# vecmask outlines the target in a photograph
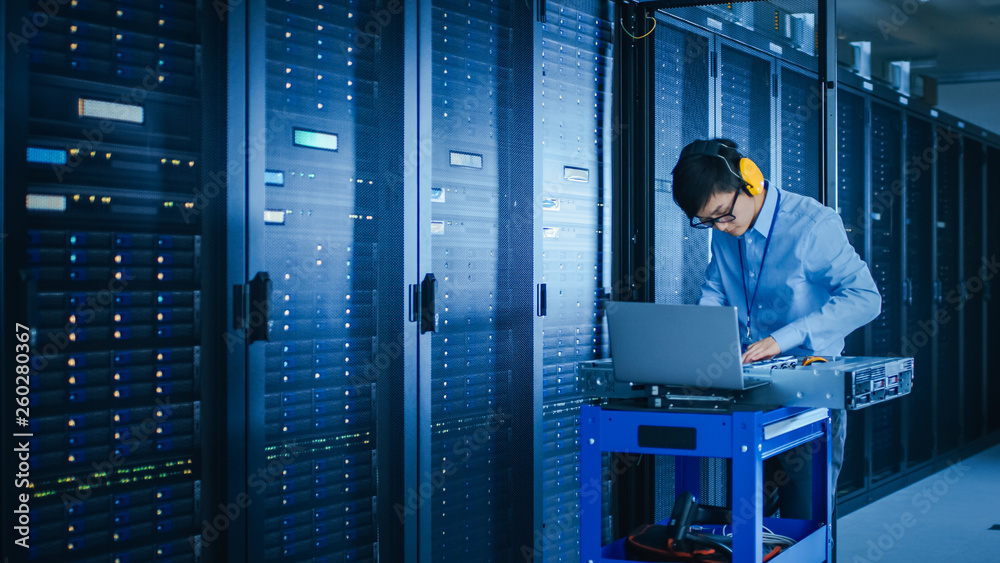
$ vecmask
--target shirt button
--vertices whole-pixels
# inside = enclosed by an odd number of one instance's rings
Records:
[[[752,278],[756,276],[755,275],[752,271],[750,274],[750,278],[751,276]]]

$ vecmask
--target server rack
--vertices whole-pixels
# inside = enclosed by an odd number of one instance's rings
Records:
[[[779,187],[787,191],[819,198],[821,191],[821,148],[817,140],[820,136],[822,116],[820,109],[821,90],[815,73],[804,72],[793,65],[783,62],[777,68],[777,93],[778,119],[774,122],[780,138],[780,180]]]
[[[901,274],[902,238],[898,235],[902,230],[902,114],[898,108],[872,101],[870,105],[870,167],[869,189],[865,190],[869,198],[869,224],[867,240],[870,270],[882,297],[882,313],[866,327],[869,343],[865,354],[875,356],[902,355],[899,343],[902,281]],[[869,438],[871,487],[898,475],[903,463],[902,445],[904,428],[901,415],[901,402],[894,401],[868,409],[866,423],[870,431]]]
[[[869,231],[869,208],[864,187],[867,182],[867,166],[870,150],[869,141],[865,133],[868,121],[868,109],[865,98],[841,88],[838,94],[838,181],[837,204],[849,241],[862,259],[867,261],[869,256],[865,242]],[[864,451],[868,430],[868,418],[863,410],[847,412],[847,435],[843,465],[837,483],[838,495],[845,497],[865,489],[867,485],[867,456]],[[864,355],[865,345],[865,330],[857,330],[845,338],[845,355]]]
[[[993,287],[998,284],[994,281],[996,273],[994,266],[1000,254],[1000,229],[987,222],[985,230],[986,236],[987,263],[984,278],[987,278],[984,299],[986,303],[986,321],[987,353],[1000,339],[1000,297],[992,293]],[[992,145],[987,147],[986,166],[986,193],[983,213],[989,217],[986,209],[993,209],[1000,201],[1000,147]],[[1000,397],[1000,371],[987,360],[986,366],[987,378],[985,398],[988,405],[996,405]],[[987,409],[987,430],[989,434],[995,433],[1000,427],[1000,409]]]
[[[206,94],[219,89],[214,77],[220,60],[200,53],[219,28],[203,7],[195,3],[72,2],[53,5],[45,13],[24,2],[5,5],[9,45],[5,45],[6,71],[22,80],[16,87],[5,89],[5,216],[4,323],[27,326],[32,354],[21,432],[30,453],[29,548],[11,555],[31,560],[107,561],[109,557],[121,560],[196,561],[202,556],[205,508],[218,497],[216,418],[202,409],[219,401],[211,383],[221,374],[219,347],[212,337],[221,330],[217,276],[202,265],[217,259],[220,240],[215,226],[222,208],[213,197],[226,189],[211,177],[218,155],[205,140],[219,131]],[[13,542],[5,511],[5,547]],[[4,483],[4,498],[14,498],[14,488]],[[5,449],[10,428],[4,420]]]
[[[533,213],[541,219],[541,291],[545,291],[545,310],[542,319],[542,423],[541,497],[543,526],[534,530],[530,554],[544,561],[578,561],[579,555],[580,468],[579,463],[579,407],[589,401],[576,394],[575,363],[609,356],[603,320],[603,301],[609,281],[611,229],[611,145],[617,134],[610,107],[615,8],[609,1],[545,2],[546,18],[541,25],[539,99],[541,188]]]
[[[968,134],[963,138],[963,170],[961,250],[963,263],[960,307],[964,316],[960,330],[960,338],[964,346],[961,387],[963,420],[963,443],[974,442],[984,435],[986,410],[982,402],[985,386],[984,353],[985,349],[984,304],[983,296],[986,256],[983,237],[985,228],[983,216],[985,180],[985,146]]]
[[[781,175],[774,175],[777,127],[775,116],[777,109],[773,99],[777,96],[775,63],[772,57],[763,56],[758,52],[724,39],[718,39],[716,52],[718,73],[716,96],[719,104],[716,126],[718,136],[734,140],[742,153],[757,164],[765,178],[775,178]]]
[[[982,403],[984,382],[990,377],[983,368],[983,348],[990,340],[982,325],[988,314],[987,270],[981,270],[985,255],[989,233],[983,214],[984,182],[988,181],[985,156],[994,135],[846,72],[841,72],[841,123],[847,128],[860,107],[868,107],[869,135],[856,134],[854,142],[868,147],[868,159],[856,175],[867,178],[855,193],[865,194],[866,206],[858,214],[857,224],[869,226],[856,237],[868,250],[868,261],[883,297],[883,312],[867,329],[867,338],[856,340],[868,354],[915,356],[916,360],[915,389],[905,400],[868,409],[854,418],[864,420],[865,431],[849,435],[844,472],[850,468],[849,487],[841,476],[840,504],[849,511],[929,474],[942,464],[945,455],[976,451],[995,440],[983,426],[988,410]],[[958,439],[936,443],[930,436],[960,423],[965,427]],[[849,230],[851,212],[840,208]],[[940,269],[950,279],[942,282]],[[841,130],[842,143],[847,135]]]
[[[238,393],[232,405],[230,436],[246,444],[241,457],[234,457],[229,495],[246,500],[248,514],[230,536],[230,550],[244,560],[401,560],[416,556],[416,515],[423,503],[416,477],[416,428],[415,385],[404,376],[415,371],[414,332],[409,328],[405,277],[416,277],[411,238],[404,235],[415,163],[406,161],[417,141],[409,117],[417,105],[405,102],[404,91],[415,65],[415,53],[404,42],[413,32],[415,14],[399,5],[302,3],[260,1],[236,6],[228,14],[232,122],[244,128],[229,144],[232,183],[243,186],[229,200],[231,264],[228,275],[233,288],[235,327],[227,333],[234,359],[230,379]]]
[[[867,260],[865,240],[868,229],[868,214],[864,189],[867,179],[867,169],[868,139],[865,134],[867,119],[867,111],[864,97],[842,87],[838,93],[838,210],[842,218],[849,242],[863,260]],[[845,339],[845,355],[864,355],[865,331],[855,331]]]
[[[907,443],[907,460],[910,467],[931,460],[935,453],[934,430],[936,405],[934,387],[934,365],[932,359],[932,337],[921,327],[933,317],[934,283],[933,274],[933,252],[927,252],[928,242],[934,240],[935,227],[933,217],[933,188],[934,184],[933,161],[935,150],[933,123],[909,113],[906,118],[905,159],[907,168],[905,174],[905,273],[907,284],[906,307],[904,312],[902,352],[914,357],[914,387],[908,400],[909,416],[905,419],[910,434]]]
[[[710,235],[706,230],[691,229],[684,214],[672,199],[672,170],[684,146],[697,139],[707,138],[712,135],[715,108],[710,94],[716,51],[714,36],[662,13],[656,13],[657,29],[654,36],[657,60],[655,66],[656,117],[655,190],[654,214],[656,225],[654,244],[655,301],[661,303],[686,304],[697,303],[700,296],[700,283],[709,260]]]
[[[961,429],[960,384],[962,369],[962,343],[959,338],[960,314],[954,306],[961,297],[958,293],[960,286],[961,253],[956,251],[960,246],[960,214],[962,178],[962,148],[959,133],[950,127],[940,125],[936,127],[935,198],[934,226],[935,230],[935,306],[932,324],[937,330],[934,352],[936,415],[935,441],[938,454],[957,448],[961,439]]]
[[[558,226],[560,234],[592,228],[595,220],[607,232],[607,208],[599,202],[607,183],[598,184],[598,171],[608,180],[602,152],[581,151],[574,159],[558,151],[545,152],[545,167],[562,159],[574,160],[569,179],[564,163],[562,180],[575,187],[581,169],[590,173],[586,191],[570,197],[552,186],[538,184],[538,153],[522,146],[528,138],[538,139],[542,109],[532,119],[536,131],[501,131],[511,144],[485,142],[488,150],[456,150],[454,165],[450,145],[468,143],[477,133],[510,122],[510,108],[525,106],[512,92],[498,94],[499,102],[472,101],[479,92],[474,89],[448,94],[444,83],[425,81],[420,108],[404,93],[416,74],[439,79],[438,72],[458,67],[474,71],[465,76],[493,77],[510,69],[515,80],[542,81],[530,76],[531,65],[507,61],[490,65],[491,45],[523,44],[526,11],[515,3],[493,14],[475,7],[471,15],[484,24],[461,37],[441,33],[418,60],[416,11],[389,13],[391,22],[373,4],[355,9],[254,2],[248,8],[231,7],[221,18],[205,3],[199,13],[193,3],[136,4],[79,2],[52,20],[30,47],[37,54],[30,66],[7,47],[6,69],[15,75],[36,77],[32,84],[43,95],[29,101],[28,90],[5,88],[5,207],[8,225],[30,191],[30,225],[11,230],[4,242],[4,274],[23,269],[39,278],[34,288],[5,287],[5,320],[22,305],[16,298],[26,293],[39,296],[33,322],[52,328],[51,322],[83,303],[83,312],[94,320],[75,323],[62,387],[43,391],[70,401],[71,395],[90,414],[105,410],[93,401],[93,391],[119,394],[122,404],[135,405],[165,392],[186,399],[168,414],[149,413],[111,439],[123,443],[143,431],[142,421],[155,425],[156,438],[140,440],[135,452],[113,451],[107,441],[107,429],[142,414],[147,405],[98,416],[99,430],[65,432],[66,442],[103,445],[82,449],[84,459],[100,448],[116,454],[130,454],[120,468],[121,481],[110,486],[120,493],[107,497],[96,487],[87,499],[98,510],[79,520],[57,515],[51,505],[42,514],[47,524],[36,528],[62,540],[73,538],[71,560],[103,559],[109,553],[159,560],[309,558],[320,552],[355,559],[373,559],[377,552],[391,561],[414,555],[415,525],[403,532],[401,523],[416,524],[417,516],[406,509],[412,492],[415,511],[427,519],[421,531],[422,545],[440,560],[466,554],[482,538],[518,538],[500,558],[537,541],[540,517],[528,525],[527,513],[537,514],[543,501],[548,508],[564,503],[556,527],[573,528],[570,496],[560,496],[573,472],[574,454],[549,453],[574,444],[574,404],[555,398],[546,401],[546,475],[526,477],[534,483],[532,499],[499,498],[499,517],[459,517],[457,526],[445,526],[433,513],[445,501],[459,514],[471,514],[480,506],[443,489],[434,489],[434,479],[403,472],[415,460],[417,420],[439,422],[422,441],[446,452],[448,444],[461,444],[472,454],[484,453],[500,479],[521,479],[518,470],[529,454],[538,460],[539,438],[528,426],[537,424],[543,382],[557,396],[567,383],[538,368],[540,324],[536,307],[526,306],[516,316],[533,318],[533,382],[524,382],[526,359],[512,361],[513,384],[496,386],[499,401],[516,402],[532,394],[532,412],[519,419],[493,452],[493,437],[477,445],[478,428],[492,428],[461,423],[444,412],[461,401],[452,402],[436,394],[453,378],[446,376],[442,333],[415,339],[407,288],[422,280],[423,273],[444,268],[445,260],[424,252],[425,265],[417,276],[416,247],[434,248],[437,222],[478,216],[467,189],[458,213],[444,209],[456,196],[436,188],[437,180],[497,191],[497,201],[487,214],[501,224],[517,223],[509,233],[537,242],[511,253],[513,242],[497,238],[497,249],[507,248],[508,256],[483,263],[501,273],[498,279],[523,282],[492,297],[497,308],[516,299],[520,304],[541,302],[541,288],[522,281],[529,276],[513,257],[533,256],[565,246],[591,249],[578,258],[577,267],[595,266],[599,276],[608,256],[596,256],[606,240],[543,236]],[[117,106],[77,102],[74,109],[41,103],[53,97],[68,97],[73,90],[85,86],[104,93],[146,76],[136,73],[144,57],[164,70],[148,93],[142,116],[154,134],[123,134],[136,129],[139,112],[129,102]],[[85,118],[101,122],[112,108],[119,119],[109,118],[122,137],[104,143],[111,148],[101,166],[101,151],[83,151],[81,165],[73,167],[74,187],[46,180],[47,166],[64,157],[57,155],[60,141],[79,140]],[[580,309],[552,319],[553,325],[566,327],[585,318],[595,335],[579,345],[572,339],[573,353],[579,357],[600,354],[599,304],[592,292],[604,286],[603,278],[565,284],[565,291],[579,292]],[[784,92],[805,91],[794,77],[801,73],[767,54],[748,48],[746,39],[738,44],[712,38],[734,52],[763,59],[774,70],[769,83],[771,116],[798,113],[793,105],[786,105]],[[577,25],[554,23],[544,31],[564,42],[601,42],[614,18],[598,17],[591,25],[586,17],[612,8],[548,4],[550,17],[577,9]],[[782,183],[806,176],[809,167],[798,166],[796,156],[810,149],[797,144],[813,126],[803,123],[797,137],[771,128],[768,153],[771,171],[780,171]],[[612,63],[597,58],[593,68],[586,68],[582,60],[601,53],[607,44],[595,44],[593,51],[581,49],[575,79],[581,95],[607,104],[607,84],[600,84]],[[250,297],[258,270],[272,273],[271,318],[261,325]],[[222,138],[222,119],[203,108],[231,92],[225,161],[216,145],[205,140]],[[473,180],[476,156],[497,155],[508,167],[480,185]],[[558,537],[542,537],[547,559],[572,558],[573,530]],[[91,284],[82,277],[120,273],[132,288],[160,288],[145,295]],[[475,373],[475,381],[465,381],[465,403],[487,403],[491,373]],[[422,4],[423,38],[440,27],[453,6]],[[593,121],[601,124],[594,143],[605,145],[622,130],[599,106]],[[154,489],[123,481],[134,466],[136,476],[146,471],[146,464],[174,464],[147,480],[157,482]],[[237,518],[217,510],[244,491],[256,503]],[[229,252],[223,258],[205,256],[223,245],[219,219],[229,201]],[[567,365],[558,353],[568,353],[568,340],[547,343],[545,367]],[[418,404],[416,384],[418,340],[425,351],[422,415],[412,405]],[[505,336],[511,344],[529,342],[525,327],[508,319]],[[464,105],[452,115],[467,115],[454,137],[440,109]],[[265,483],[259,494],[250,479],[258,470],[272,467],[281,475]],[[499,201],[508,197],[536,203],[531,214],[505,207]],[[147,333],[129,348],[102,346],[96,339],[107,332],[111,343]],[[85,291],[65,292],[62,308],[56,304],[63,283],[54,281],[61,274]],[[443,39],[475,52],[447,63],[436,56],[456,57]],[[229,377],[221,389],[220,347],[229,349]],[[684,28],[690,36],[712,37],[704,15],[702,23]],[[324,346],[332,341],[363,352],[344,354],[344,361]],[[578,220],[557,220],[569,215],[562,206],[585,201]],[[421,162],[421,212],[412,195],[418,190],[412,162]],[[731,40],[748,31],[723,17],[725,33]],[[987,184],[1000,176],[993,172],[997,147],[988,148]],[[110,294],[123,299],[100,310],[86,305]],[[446,151],[426,151],[417,139],[441,134],[433,143]],[[470,352],[475,331],[458,331],[466,338],[465,359],[483,357]],[[444,430],[471,431],[471,439],[450,442]],[[544,502],[537,493],[543,478],[557,487]],[[319,506],[336,494],[343,517]],[[92,14],[96,9],[112,8],[113,27]],[[458,289],[464,304],[472,308],[475,288]],[[224,62],[230,66],[227,85],[213,79]],[[708,111],[715,130],[725,129],[715,105]],[[162,118],[168,111],[189,109],[194,118]],[[478,119],[491,111],[508,112],[491,125]],[[966,227],[972,205],[968,195],[959,203]],[[382,28],[377,40],[361,32],[369,22]],[[245,293],[248,307],[231,299],[231,285]],[[547,294],[557,314],[563,304],[553,302],[558,288],[550,281]],[[968,362],[961,404],[970,405]],[[215,265],[224,259],[229,280],[223,284]],[[273,341],[249,343],[267,327]],[[335,63],[313,63],[311,56],[331,54]],[[267,160],[254,158],[249,149],[267,147]],[[966,187],[970,182],[969,159],[961,160]],[[420,468],[443,470],[429,455]],[[285,119],[295,122],[289,131],[270,126]],[[8,6],[9,22],[19,21],[18,6]],[[429,480],[433,492],[422,500],[420,485]],[[694,245],[689,266],[705,259]],[[221,57],[217,44],[228,41],[225,61],[212,60]],[[317,240],[317,230],[308,225],[324,222],[322,236],[329,240]],[[740,4],[734,20],[753,16]],[[152,378],[164,381],[161,386],[126,378]],[[335,369],[344,369],[344,377],[327,384]],[[171,461],[171,455],[190,452],[190,460]],[[690,279],[681,284],[681,293],[697,287]],[[63,152],[67,165],[82,153]],[[393,352],[397,335],[403,335],[401,352]],[[425,224],[416,237],[403,230]],[[996,246],[993,230],[987,232],[988,248]],[[66,79],[61,73],[87,75],[81,80]],[[93,417],[67,420],[90,426]],[[966,334],[975,320],[965,311]],[[907,315],[917,325],[930,316]],[[320,82],[333,77],[337,83],[326,89]],[[473,467],[461,467],[466,478],[475,475]],[[332,415],[342,408],[361,415]],[[931,198],[913,202],[914,213]],[[129,526],[107,527],[108,518]],[[281,305],[311,299],[311,305]],[[111,189],[130,181],[131,190]],[[974,232],[963,229],[961,237],[974,238]],[[490,483],[477,490],[496,493]],[[39,442],[37,451],[56,451]],[[73,233],[89,234],[71,243]],[[341,188],[323,192],[311,186]],[[987,394],[1000,387],[987,382]],[[76,416],[61,410],[53,417]],[[975,423],[966,422],[966,439]],[[78,32],[84,40],[65,39]],[[238,316],[239,330],[228,322]],[[82,396],[74,386],[87,384]],[[907,444],[921,445],[913,434]],[[518,447],[534,435],[526,450]],[[67,22],[81,22],[73,32]],[[965,272],[972,258],[963,256]],[[656,79],[669,84],[669,74]],[[187,87],[198,83],[200,94]],[[123,219],[118,212],[137,214]],[[12,108],[32,108],[20,114]],[[922,412],[910,409],[915,420]]]
[[[438,281],[437,330],[421,343],[430,345],[421,382],[421,485],[426,473],[447,472],[444,463],[453,463],[456,469],[420,514],[421,555],[429,560],[485,559],[504,560],[520,556],[521,546],[531,546],[540,504],[534,478],[539,446],[541,382],[534,379],[538,318],[535,307],[535,215],[534,112],[534,58],[522,56],[518,47],[535,44],[536,14],[522,2],[457,2],[441,0],[421,7],[420,44],[421,69],[428,72],[418,116],[434,147],[423,161],[420,196],[430,202],[428,236],[420,272],[433,273]],[[533,494],[525,494],[522,488],[531,483]]]

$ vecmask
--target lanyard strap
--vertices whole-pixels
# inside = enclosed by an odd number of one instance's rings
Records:
[[[746,324],[747,332],[747,339],[750,338],[752,307],[755,302],[758,289],[761,283],[761,276],[775,225],[778,211],[780,204],[780,192],[775,188],[777,196],[776,203],[764,248],[762,255],[761,264],[757,276],[757,283],[752,296],[750,296],[747,287],[746,273],[741,271],[748,319]],[[744,260],[743,245],[738,243],[741,261],[741,270],[744,266]],[[749,264],[747,264],[745,269],[749,270]]]

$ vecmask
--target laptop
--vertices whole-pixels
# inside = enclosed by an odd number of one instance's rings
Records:
[[[685,305],[673,305],[627,302],[608,302],[606,306],[610,336],[611,353],[615,376],[618,381],[636,384],[656,384],[683,388],[696,393],[714,389],[743,390],[769,383],[768,377],[744,376],[736,307]]]

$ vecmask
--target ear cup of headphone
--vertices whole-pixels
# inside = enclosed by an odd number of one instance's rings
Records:
[[[751,159],[743,157],[740,161],[740,174],[743,180],[746,184],[747,191],[751,196],[755,196],[761,193],[764,187],[765,183],[762,173],[757,165]]]

